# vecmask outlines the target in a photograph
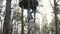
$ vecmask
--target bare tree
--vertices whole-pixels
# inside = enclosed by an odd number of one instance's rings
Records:
[[[21,34],[24,34],[24,26],[23,15],[23,10],[24,6],[22,9],[21,21]]]
[[[10,22],[11,18],[10,20],[11,16],[11,0],[6,0],[6,13],[3,26],[3,34],[11,34],[11,31],[9,30],[11,30],[10,26]]]
[[[54,11],[55,17],[55,21],[56,25],[55,23],[56,29],[56,34],[58,34],[57,25],[57,12],[56,7],[57,5],[56,0],[54,0]]]

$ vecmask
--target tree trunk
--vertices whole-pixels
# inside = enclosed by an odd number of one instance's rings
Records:
[[[24,7],[22,5],[23,8],[22,9],[21,20],[21,34],[24,34],[24,26],[23,15],[23,11]]]
[[[3,34],[11,34],[11,30],[10,32],[11,28],[10,24],[11,18],[10,20],[11,16],[11,0],[6,0],[6,13],[3,26]]]
[[[57,5],[56,0],[54,0],[54,8],[55,20],[56,32],[56,34],[58,34],[57,25],[57,12],[56,7]]]

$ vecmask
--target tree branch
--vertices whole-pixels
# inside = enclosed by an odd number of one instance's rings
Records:
[[[52,8],[53,9],[54,9],[52,5],[50,0],[49,1]]]

